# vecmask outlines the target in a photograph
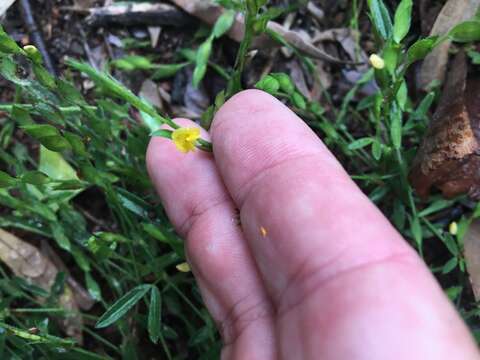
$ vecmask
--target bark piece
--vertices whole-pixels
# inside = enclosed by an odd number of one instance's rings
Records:
[[[469,228],[464,237],[464,253],[466,264],[467,270],[469,274],[470,280],[476,301],[480,301],[480,220],[476,219],[470,224]]]
[[[462,52],[457,55],[453,64],[438,107],[432,119],[416,157],[410,175],[410,181],[420,197],[427,197],[432,186],[440,189],[444,196],[448,198],[467,193],[474,198],[480,198],[480,153],[479,149],[480,137],[480,79],[467,79],[467,70],[465,54]]]
[[[456,25],[461,22],[469,19],[473,17],[480,5],[480,0],[448,0],[443,7],[435,22],[430,35],[443,35],[447,33]],[[427,56],[424,61],[419,76],[419,84],[422,89],[427,90],[430,84],[435,80],[443,82],[445,75],[446,68],[448,60],[448,55],[451,41],[444,41]]]

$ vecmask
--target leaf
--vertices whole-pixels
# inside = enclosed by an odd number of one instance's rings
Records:
[[[480,21],[467,21],[457,25],[449,32],[449,36],[453,41],[458,42],[472,42],[480,40]]]
[[[205,75],[207,70],[207,66],[211,51],[212,47],[212,40],[213,39],[209,38],[201,45],[197,51],[196,60],[196,66],[194,70],[193,77],[193,85],[197,88]]]
[[[114,323],[121,318],[151,289],[151,285],[142,284],[132,289],[124,295],[111,306],[107,310],[100,318],[97,322],[95,326],[97,328],[103,328],[108,326]]]
[[[231,10],[227,10],[218,18],[214,26],[212,33],[215,38],[219,38],[225,34],[232,26],[234,22],[235,18],[235,11]]]
[[[398,6],[395,15],[394,19],[393,38],[396,43],[400,43],[408,33],[410,29],[411,23],[412,8],[413,4],[412,0],[402,0]]]
[[[26,125],[21,127],[27,134],[37,139],[44,137],[56,136],[60,136],[58,129],[53,126],[45,124],[35,124],[33,125]]]
[[[392,113],[391,120],[390,133],[392,144],[395,149],[399,149],[401,148],[402,138],[402,111],[398,110]]]
[[[407,52],[407,56],[408,64],[411,64],[426,57],[439,43],[439,36],[432,36],[417,41],[409,48]]]
[[[447,274],[454,270],[457,266],[458,264],[458,260],[456,257],[452,257],[443,267],[442,270],[442,274]]]
[[[10,187],[16,185],[18,181],[13,177],[6,173],[7,172],[0,171],[0,188],[5,188]]]
[[[368,137],[364,138],[358,139],[349,144],[348,147],[349,150],[357,150],[365,147],[373,143],[374,139],[370,138],[371,137]]]
[[[414,239],[418,249],[422,252],[422,246],[423,240],[422,229],[418,217],[414,217],[411,221],[410,228],[412,233],[413,239]]]
[[[75,170],[69,165],[59,153],[53,152],[41,146],[40,151],[40,157],[38,170],[47,175],[51,178],[55,180],[79,180]]]
[[[368,3],[372,20],[379,34],[386,40],[390,38],[392,33],[392,24],[390,16],[386,7],[382,0],[368,0]]]
[[[167,64],[155,65],[155,70],[152,76],[153,81],[154,80],[160,80],[174,76],[176,73],[189,64],[188,62],[184,62],[186,63],[174,64]]]
[[[148,328],[149,336],[152,342],[156,344],[161,334],[161,296],[157,286],[152,286],[150,296],[150,304],[148,318]]]
[[[112,61],[112,65],[117,68],[121,70],[127,71],[142,70],[149,70],[155,67],[154,66],[149,59],[143,56],[133,55],[125,56],[116,60]]]
[[[8,36],[1,25],[0,26],[0,52],[6,53],[9,54],[17,54],[24,53],[24,52],[17,44],[13,39]],[[0,3],[0,6],[3,6],[3,0],[1,5]]]
[[[89,293],[94,300],[101,301],[102,297],[101,290],[98,284],[93,277],[92,277],[90,272],[86,272],[85,275],[85,280],[87,289]]]
[[[161,129],[159,129],[151,133],[151,136],[154,136],[163,137],[171,140],[173,131],[171,130]]]

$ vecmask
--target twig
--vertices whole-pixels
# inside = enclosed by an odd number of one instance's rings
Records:
[[[56,71],[55,67],[47,50],[44,42],[43,37],[34,19],[32,9],[29,0],[20,0],[20,8],[23,20],[32,39],[33,44],[37,47],[43,58],[45,67],[52,75],[56,76]]]
[[[188,23],[192,19],[187,15],[170,4],[134,3],[117,3],[112,5],[99,8],[94,8],[90,9],[90,14],[85,20],[88,25],[93,26],[104,26],[110,24],[114,24],[127,26],[138,25],[146,25],[157,26],[164,25],[177,26],[182,26]]]

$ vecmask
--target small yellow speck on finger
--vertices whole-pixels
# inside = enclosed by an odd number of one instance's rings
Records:
[[[266,237],[267,235],[267,231],[262,225],[260,228],[260,232],[262,236],[262,237]]]
[[[186,262],[184,262],[177,265],[176,268],[178,271],[186,273],[191,271],[190,265]]]
[[[449,226],[449,230],[450,234],[455,236],[456,234],[457,236],[458,230],[458,226],[456,222],[454,221],[455,222],[451,222]]]

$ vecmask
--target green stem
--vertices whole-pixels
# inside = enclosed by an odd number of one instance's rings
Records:
[[[245,34],[240,44],[239,51],[238,51],[233,75],[228,84],[226,97],[228,98],[239,92],[242,88],[241,79],[246,63],[247,53],[251,45],[253,38],[253,34],[254,32],[253,27],[255,22],[256,14],[247,8],[245,14]]]

